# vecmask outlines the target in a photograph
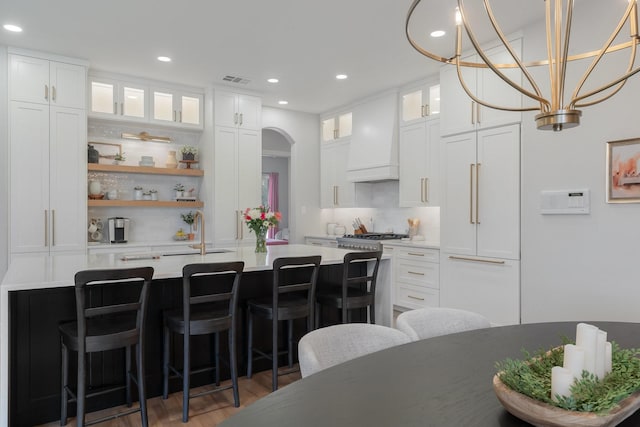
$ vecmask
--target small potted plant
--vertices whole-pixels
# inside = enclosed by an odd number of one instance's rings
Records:
[[[140,186],[135,186],[134,189],[134,200],[142,200],[143,198],[143,188]]]
[[[182,159],[186,161],[191,161],[195,160],[195,157],[198,153],[198,149],[195,147],[188,145],[186,145],[181,148]]]
[[[176,199],[181,198],[183,197],[183,193],[185,189],[184,185],[180,183],[178,183],[174,186],[174,190],[176,193]]]
[[[124,151],[123,153],[119,153],[114,156],[114,160],[113,163],[114,165],[118,165],[125,161],[126,159]]]
[[[184,222],[188,224],[190,228],[190,233],[189,231],[188,235],[189,240],[194,240],[193,226],[194,220],[194,215],[193,211],[189,211],[191,212],[181,214],[181,216]]]
[[[158,199],[158,194],[157,190],[153,189],[152,188],[149,192],[151,196],[151,200],[157,201]]]

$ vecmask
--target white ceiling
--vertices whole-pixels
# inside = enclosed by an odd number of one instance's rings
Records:
[[[223,83],[224,75],[241,76],[251,81],[244,89],[262,93],[264,105],[275,106],[281,98],[289,101],[288,109],[318,113],[346,104],[375,92],[402,85],[438,73],[438,64],[424,58],[409,45],[404,35],[404,21],[412,0],[331,0],[315,1],[301,0],[107,0],[1,0],[0,5],[0,24],[11,23],[23,26],[24,32],[16,34],[0,29],[0,44],[44,51],[89,60],[92,69],[107,71],[200,87]],[[439,22],[455,8],[456,0],[424,0],[420,11],[426,16],[436,16]],[[531,17],[532,3],[540,11],[542,2],[505,0],[510,5],[517,4],[515,18],[509,20],[510,31]],[[173,63],[160,63],[155,58],[160,55],[171,56]],[[337,81],[334,76],[339,73],[349,74],[349,80]],[[265,82],[268,77],[278,77],[281,82],[275,85]],[[446,14],[437,9],[449,10]]]

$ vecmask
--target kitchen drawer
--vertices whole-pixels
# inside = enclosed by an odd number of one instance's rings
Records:
[[[415,288],[417,287],[399,285],[396,289],[396,300],[394,304],[401,307],[416,309],[427,307],[439,307],[439,291],[434,289],[426,288]]]
[[[333,247],[337,247],[337,240],[333,239],[311,238],[307,237],[306,239],[305,237],[305,244],[308,245],[318,246]]]
[[[439,263],[439,249],[417,248],[397,247],[394,252],[399,259],[414,260],[421,262],[426,262]]]
[[[422,262],[411,259],[397,258],[396,263],[396,280],[398,284],[408,284],[421,287],[427,287],[435,289],[439,289],[439,264],[430,262]]]

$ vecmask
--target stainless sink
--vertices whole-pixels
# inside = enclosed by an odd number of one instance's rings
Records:
[[[163,254],[163,256],[174,256],[193,255],[199,255],[201,251],[197,250],[196,250],[188,252],[172,253]],[[225,253],[232,252],[232,250],[226,249],[207,249],[205,254],[221,253]]]

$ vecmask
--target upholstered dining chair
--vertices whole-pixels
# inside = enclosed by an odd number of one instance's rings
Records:
[[[379,325],[364,323],[350,323],[334,325],[314,330],[301,338],[298,345],[299,363],[302,377],[306,377],[327,368],[359,357],[395,346],[407,343],[412,341],[407,335],[400,331],[392,328]]]
[[[414,341],[454,333],[477,329],[487,328],[491,326],[489,320],[485,317],[477,313],[458,309],[438,307],[425,308],[407,311],[400,314],[396,320],[396,328],[407,335]]]

